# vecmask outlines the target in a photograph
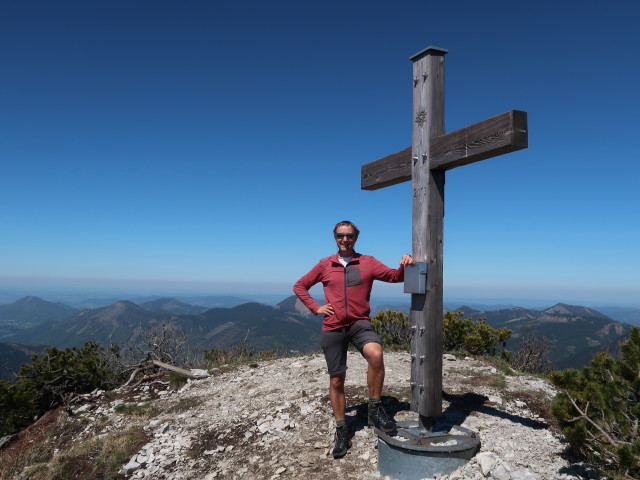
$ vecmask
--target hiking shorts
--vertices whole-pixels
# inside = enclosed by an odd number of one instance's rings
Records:
[[[349,326],[322,332],[320,339],[321,346],[324,353],[329,375],[337,375],[343,373],[347,370],[347,351],[349,343],[353,344],[356,349],[362,354],[363,349],[366,344],[372,342],[381,344],[381,341],[371,322],[367,320],[359,320]]]

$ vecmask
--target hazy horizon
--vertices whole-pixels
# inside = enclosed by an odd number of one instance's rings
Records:
[[[0,304],[10,303],[26,296],[35,296],[48,301],[62,301],[67,300],[79,302],[83,299],[102,298],[132,299],[151,297],[188,298],[218,296],[229,296],[273,305],[293,295],[290,287],[272,285],[266,289],[255,289],[250,285],[233,288],[216,285],[196,287],[192,284],[182,285],[178,288],[167,285],[159,286],[149,282],[144,286],[103,285],[60,285],[39,285],[31,287],[26,285],[11,286],[0,281]],[[527,292],[504,289],[491,289],[451,288],[448,293],[445,287],[444,303],[460,306],[464,304],[493,306],[498,305],[508,305],[537,309],[550,307],[559,303],[578,305],[592,308],[603,307],[640,308],[640,301],[627,299],[622,295],[616,298],[608,298],[596,295],[592,292],[582,292],[574,289],[554,290],[554,294],[545,294],[538,289],[532,289]],[[410,295],[403,292],[402,284],[390,285],[375,282],[371,299],[372,305],[410,303]],[[322,286],[315,286],[311,291],[314,297],[323,298]]]

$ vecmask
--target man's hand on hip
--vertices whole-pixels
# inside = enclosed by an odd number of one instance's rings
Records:
[[[316,314],[330,315],[334,315],[334,310],[331,304],[329,303],[327,304],[322,306],[317,310]]]

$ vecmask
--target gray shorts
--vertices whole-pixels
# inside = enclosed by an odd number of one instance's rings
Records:
[[[353,344],[358,351],[362,353],[364,346],[368,343],[373,342],[381,344],[380,338],[370,321],[366,320],[359,320],[349,326],[327,331],[321,333],[320,341],[326,360],[329,375],[338,375],[347,371],[347,351],[349,343]]]

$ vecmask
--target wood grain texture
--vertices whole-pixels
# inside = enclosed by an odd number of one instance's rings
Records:
[[[429,153],[432,139],[444,134],[444,52],[427,50],[425,55],[414,59],[414,87],[412,153],[412,244],[414,260],[428,262],[427,291],[425,295],[413,294],[410,315],[415,329],[411,349],[413,360],[411,366],[412,395],[411,410],[425,417],[433,418],[442,414],[442,288],[443,268],[442,263],[444,200],[444,172],[432,170]]]
[[[361,167],[361,189],[374,190],[411,180],[411,146],[406,149],[366,164]]]
[[[516,110],[512,110],[450,133],[432,138],[429,151],[431,168],[447,170],[493,157],[523,149],[528,147],[528,121],[526,112]],[[401,151],[366,164],[361,167],[361,188],[367,190],[374,190],[411,180],[411,147]]]
[[[431,158],[430,164],[432,169],[450,170],[454,168],[526,148],[528,147],[527,112],[512,110],[442,136],[432,139],[430,152]]]

